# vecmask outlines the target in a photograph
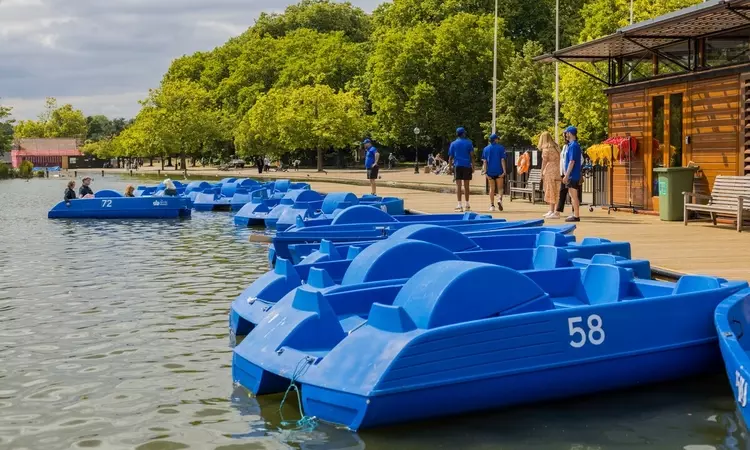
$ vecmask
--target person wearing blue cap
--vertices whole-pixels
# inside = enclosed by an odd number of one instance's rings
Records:
[[[372,144],[371,139],[365,139],[363,143],[366,150],[365,161],[365,167],[367,171],[367,178],[370,182],[372,195],[376,195],[376,180],[378,179],[379,169],[378,163],[379,159],[379,154],[376,148]]]
[[[578,193],[580,188],[582,161],[582,152],[579,144],[577,140],[577,130],[575,126],[570,126],[564,131],[568,136],[569,142],[564,163],[565,171],[563,175],[563,183],[569,191],[573,208],[573,214],[566,219],[566,222],[580,222],[580,202]]]
[[[473,142],[466,137],[466,132],[463,127],[459,127],[456,131],[457,135],[457,139],[450,144],[449,151],[449,163],[453,164],[455,178],[457,189],[457,205],[455,209],[458,212],[471,210],[469,201],[470,195],[470,183],[473,173]],[[465,206],[461,206],[462,185],[464,190]]]
[[[482,173],[486,175],[489,185],[490,204],[489,211],[494,213],[495,209],[494,202],[495,198],[496,191],[499,195],[498,204],[498,210],[503,211],[502,199],[503,195],[504,179],[506,171],[506,152],[504,146],[499,143],[497,134],[492,134],[489,139],[490,143],[483,151],[482,155],[483,165]]]

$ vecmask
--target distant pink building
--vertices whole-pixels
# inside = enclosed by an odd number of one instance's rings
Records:
[[[58,166],[64,169],[68,169],[68,161],[69,157],[82,157],[78,140],[69,138],[53,138],[51,139],[18,139],[11,152],[11,159],[13,168],[18,168],[22,161],[27,160],[32,162],[35,167],[51,167]]]

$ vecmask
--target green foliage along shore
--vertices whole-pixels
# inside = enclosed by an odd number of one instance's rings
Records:
[[[319,169],[327,152],[355,149],[364,136],[397,150],[415,146],[414,127],[420,127],[419,147],[445,151],[458,126],[465,127],[478,148],[484,146],[491,124],[494,0],[395,0],[381,4],[370,14],[350,4],[325,0],[303,0],[278,14],[262,14],[251,28],[215,49],[175,58],[158,87],[152,90],[132,124],[119,123],[119,128],[98,117],[83,120],[83,115],[67,105],[48,115],[42,127],[44,135],[86,132],[88,141],[83,151],[102,157],[181,157],[184,168],[186,158],[224,160],[233,155],[248,158],[264,155],[317,154]],[[534,63],[532,57],[555,49],[555,0],[499,0],[498,85],[497,123],[499,136],[508,145],[530,145],[542,131],[554,129],[554,66]],[[571,68],[561,67],[561,126],[576,124],[583,144],[599,143],[607,134],[607,102],[600,83]],[[630,0],[566,0],[560,2],[561,48],[609,34],[628,23]],[[634,0],[636,22],[701,2],[697,0]],[[40,123],[20,122],[15,134],[26,134]]]

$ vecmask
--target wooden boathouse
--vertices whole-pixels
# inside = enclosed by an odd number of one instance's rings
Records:
[[[716,175],[750,175],[750,0],[710,0],[700,4],[620,29],[614,34],[538,57],[536,61],[547,62],[559,61],[601,81],[609,99],[609,137],[633,137],[637,143],[635,155],[629,163],[615,161],[612,165],[612,202],[619,204],[631,204],[644,209],[656,209],[658,205],[658,184],[652,170],[659,167],[685,166],[692,162],[700,167],[696,189],[709,190]]]

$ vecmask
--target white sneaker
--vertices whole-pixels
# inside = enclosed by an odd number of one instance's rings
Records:
[[[490,212],[495,212],[496,210],[496,209],[494,205],[490,205],[489,209],[487,210]]]
[[[542,216],[542,217],[546,219],[546,218],[550,218],[553,213],[549,211]]]
[[[551,219],[560,219],[560,214],[559,212],[555,212],[551,214],[546,218]]]
[[[462,212],[464,211],[463,207],[459,204],[460,205],[457,205],[454,209],[455,212]]]
[[[467,203],[464,208],[465,211],[471,211],[471,207],[470,204]]]

